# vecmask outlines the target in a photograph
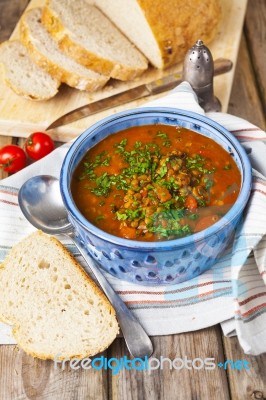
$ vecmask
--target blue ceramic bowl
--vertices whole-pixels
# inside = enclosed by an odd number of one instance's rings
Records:
[[[252,176],[250,163],[244,150],[235,137],[223,127],[211,120],[198,114],[181,110],[169,108],[154,109],[150,108],[140,108],[134,110],[122,112],[104,119],[87,129],[71,146],[64,160],[61,171],[60,182],[61,194],[71,222],[75,228],[81,242],[93,258],[108,272],[118,278],[140,284],[147,285],[174,284],[188,280],[204,272],[214,264],[230,241],[241,216],[250,194]],[[160,124],[184,127],[197,132],[214,140],[230,153],[237,164],[242,176],[241,190],[236,202],[224,217],[207,229],[187,237],[173,240],[157,242],[142,242],[120,238],[107,233],[96,227],[83,216],[74,203],[70,189],[71,178],[75,169],[87,151],[100,141],[109,135],[130,127],[150,124]]]

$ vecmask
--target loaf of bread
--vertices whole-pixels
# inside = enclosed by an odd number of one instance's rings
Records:
[[[78,89],[92,92],[102,88],[109,79],[109,77],[99,74],[77,63],[73,58],[69,57],[59,49],[57,44],[41,23],[42,8],[34,8],[25,13],[21,20],[20,29],[20,40],[27,48],[31,57],[40,67],[44,69],[54,77],[70,86]]]
[[[136,48],[113,24],[104,14],[95,7],[82,0],[47,0],[42,17],[42,22],[50,33],[58,43],[60,48],[72,57],[79,63],[99,73],[121,80],[131,80],[140,75],[143,71],[147,69],[147,60]]]
[[[159,0],[94,0],[96,6],[100,8],[105,15],[109,17],[120,30],[133,42],[155,67],[160,68],[164,68],[169,66],[182,60],[187,50],[199,39],[207,43],[211,41],[216,33],[221,14],[221,9],[219,4],[219,0],[169,0],[165,1]]]
[[[0,46],[0,62],[4,68],[5,81],[16,93],[35,100],[44,100],[55,96],[61,81],[81,90],[94,91],[103,87],[109,77],[121,80],[133,80],[144,72],[148,66],[148,61],[157,68],[165,68],[182,60],[187,50],[199,39],[208,44],[216,34],[221,16],[220,0],[163,0],[46,0],[45,8],[28,11],[22,19],[20,32],[22,41],[26,49],[17,41],[7,42]]]
[[[56,239],[39,231],[36,231],[14,246],[0,268],[0,320],[13,326],[13,334],[19,344],[28,354],[43,359],[84,358],[97,354],[109,346],[119,332],[114,310],[104,295],[60,242]]]
[[[0,64],[3,68],[3,74],[5,83],[17,94],[32,100],[46,100],[51,98],[57,94],[60,81],[56,78],[54,78],[32,61],[26,48],[18,41],[6,41],[0,45]]]

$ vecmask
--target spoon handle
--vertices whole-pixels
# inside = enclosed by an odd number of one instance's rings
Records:
[[[129,351],[132,356],[136,358],[143,358],[152,354],[153,350],[152,342],[147,334],[142,327],[137,319],[127,307],[111,286],[100,270],[97,264],[78,241],[74,235],[68,234],[66,235],[71,238],[87,263],[89,268],[97,280],[100,286],[115,309],[117,318]]]

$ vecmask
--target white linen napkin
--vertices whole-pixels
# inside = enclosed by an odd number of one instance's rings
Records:
[[[253,167],[253,184],[251,196],[245,212],[244,221],[238,228],[233,246],[227,250],[221,259],[208,271],[189,281],[174,285],[146,287],[120,280],[106,273],[107,278],[128,306],[134,312],[150,335],[164,335],[192,331],[221,323],[224,333],[229,336],[236,333],[245,353],[257,355],[266,351],[266,177],[265,161],[266,157],[266,133],[245,120],[223,113],[209,113],[208,116],[228,129],[242,142],[250,156]],[[0,182],[0,261],[2,261],[10,248],[17,242],[35,229],[26,220],[18,207],[17,194],[22,184],[32,176],[43,174],[59,175],[62,162],[70,144],[68,143],[57,149],[48,156]],[[188,83],[184,82],[165,97],[147,104],[148,107],[174,107],[205,114],[198,104],[196,96]],[[15,343],[7,326],[0,323],[0,343]],[[61,240],[85,267],[84,263],[77,250],[66,238]]]

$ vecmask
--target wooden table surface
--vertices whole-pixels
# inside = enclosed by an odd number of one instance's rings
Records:
[[[37,400],[100,400],[104,399],[123,400],[158,400],[229,400],[266,399],[266,355],[253,357],[245,355],[240,347],[236,338],[224,338],[219,325],[210,328],[190,333],[152,338],[155,349],[154,357],[185,358],[191,359],[213,357],[217,360],[248,360],[251,370],[225,370],[217,368],[213,370],[171,370],[167,368],[150,372],[124,370],[115,376],[110,371],[82,370],[74,371],[67,367],[64,371],[54,368],[53,362],[34,359],[15,346],[9,345],[0,345],[0,400],[22,400],[26,399]],[[266,112],[266,0],[249,0],[248,6],[228,112],[246,119],[265,130],[266,124],[265,118]],[[0,0],[0,42],[8,38],[26,5],[28,0]],[[114,357],[119,358],[125,355],[129,356],[123,338],[118,338],[103,355],[109,358]],[[0,148],[7,143],[22,144],[24,139],[17,139],[14,132],[14,138],[0,136]],[[0,172],[0,179],[6,175]]]

